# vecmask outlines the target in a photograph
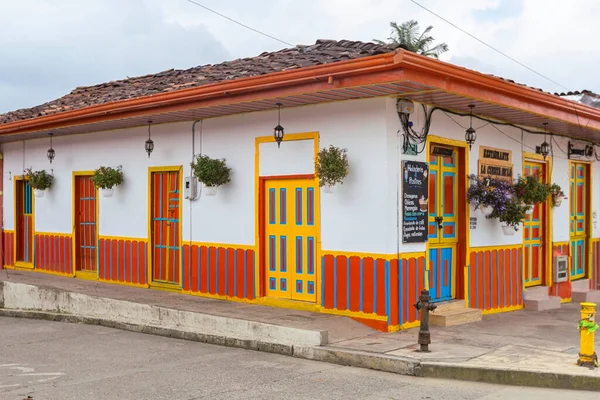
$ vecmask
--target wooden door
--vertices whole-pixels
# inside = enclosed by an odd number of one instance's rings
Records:
[[[588,212],[589,200],[588,196],[589,184],[589,167],[586,163],[570,162],[570,221],[569,225],[570,235],[570,251],[571,265],[570,272],[571,280],[575,280],[585,278],[586,274],[588,241],[589,237],[587,218],[589,218]]]
[[[523,231],[524,239],[524,278],[526,287],[541,285],[544,279],[544,267],[546,264],[546,251],[544,237],[545,237],[546,209],[548,206],[548,201],[535,204],[532,213],[525,218]],[[537,175],[542,182],[546,182],[546,172],[545,163],[529,161],[525,161],[524,168],[524,173],[526,176]]]
[[[458,227],[458,200],[459,194],[458,185],[459,157],[457,148],[446,146],[432,145],[430,150],[437,149],[435,155],[430,152],[429,173],[429,206],[428,229],[429,268],[430,295],[433,301],[440,301],[449,300],[455,297],[455,289],[454,284],[459,236]]]
[[[265,228],[264,241],[266,272],[266,295],[271,297],[312,302],[316,302],[316,241],[317,227],[315,223],[315,184],[314,179],[281,179],[265,181],[265,201],[264,224]]]
[[[97,271],[97,204],[97,190],[93,183],[90,174],[85,176],[75,176],[74,182],[75,188],[74,208],[75,222],[75,249],[76,271],[84,273],[96,273]]]
[[[33,243],[34,233],[34,201],[33,197],[34,191],[27,180],[16,180],[16,191],[15,195],[16,207],[16,262],[22,266],[33,267],[33,254],[34,247]]]
[[[151,172],[151,227],[152,259],[152,279],[153,283],[172,285],[179,285],[181,277],[180,271],[181,255],[181,226],[180,221],[181,183],[181,176],[180,171],[169,171]]]

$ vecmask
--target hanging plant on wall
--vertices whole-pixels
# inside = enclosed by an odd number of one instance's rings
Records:
[[[498,218],[502,224],[502,228],[504,235],[513,236],[519,229],[521,223],[526,216],[527,208],[517,196],[510,196],[506,201],[503,207],[498,209],[494,209],[494,212],[489,216],[492,217]]]
[[[208,196],[213,196],[217,193],[217,188],[230,182],[231,168],[227,167],[225,159],[213,159],[208,156],[199,154],[191,164],[194,174],[203,185],[204,187],[204,193]]]
[[[46,170],[33,171],[32,168],[30,168],[24,171],[30,186],[34,189],[35,197],[43,197],[46,190],[52,187],[54,178],[51,174],[47,173]]]
[[[552,184],[549,189],[550,190],[550,194],[552,197],[552,203],[553,207],[560,207],[564,198],[565,198],[565,195],[560,186],[556,184]]]
[[[349,167],[349,163],[347,157],[347,149],[341,149],[332,145],[327,148],[321,149],[318,154],[316,159],[315,166],[316,175],[320,178],[320,186],[324,188],[324,192],[330,192],[338,183],[343,184],[344,178],[348,175]]]
[[[479,209],[487,218],[498,218],[492,216],[495,210],[502,211],[507,200],[512,194],[512,186],[507,182],[492,178],[479,177],[474,175],[470,175],[469,178],[471,182],[467,195],[467,198],[469,202],[475,205],[475,210]]]
[[[112,197],[114,189],[114,187],[119,185],[123,183],[124,179],[123,173],[121,167],[114,168],[102,166],[95,170],[93,175],[91,178],[92,181],[97,188],[100,188],[104,197]]]
[[[550,185],[543,183],[538,175],[531,175],[524,177],[520,176],[515,183],[514,186],[515,195],[521,200],[526,208],[527,214],[529,214],[533,211],[533,207],[536,203],[540,203],[546,201],[550,193]]]

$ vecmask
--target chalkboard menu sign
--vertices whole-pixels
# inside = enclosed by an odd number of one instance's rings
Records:
[[[403,220],[402,224],[403,238],[403,243],[413,243],[426,242],[428,235],[428,227],[427,223],[428,215],[428,163],[412,161],[403,161],[403,196],[402,200],[403,210]]]

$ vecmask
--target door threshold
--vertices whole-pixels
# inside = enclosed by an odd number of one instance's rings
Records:
[[[273,297],[263,297],[257,300],[260,304],[274,307],[300,310],[304,311],[317,312],[319,308],[316,302],[310,302],[298,300],[286,299],[279,298]]]
[[[98,280],[98,272],[96,271],[76,271],[75,276],[76,278],[84,280]]]
[[[181,286],[179,283],[175,283],[159,282],[154,281],[149,284],[150,289],[156,289],[173,292],[181,292],[182,290]]]

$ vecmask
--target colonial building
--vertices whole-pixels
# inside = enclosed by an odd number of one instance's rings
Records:
[[[3,158],[3,259],[5,267],[222,299],[304,309],[350,316],[381,330],[394,330],[418,324],[417,293],[427,287],[440,306],[434,323],[449,324],[480,319],[482,313],[560,307],[560,303],[595,297],[600,281],[600,227],[598,223],[600,188],[591,178],[600,172],[594,147],[600,140],[600,110],[573,100],[403,50],[370,43],[324,41],[239,60],[76,88],[64,97],[36,107],[0,115],[0,139]],[[497,219],[487,219],[466,200],[471,175],[491,175],[508,181],[534,173],[564,189],[567,198],[558,206],[549,201],[536,204],[517,233],[505,232]],[[314,172],[318,150],[331,145],[347,149],[350,170],[343,184],[326,194]],[[231,181],[209,197],[193,176],[190,164],[198,153],[225,160],[232,170]],[[110,198],[100,195],[90,177],[101,166],[121,167],[125,179]],[[48,170],[55,179],[43,197],[35,197],[24,169]],[[272,129],[279,123],[285,128],[282,143],[275,142]]]

